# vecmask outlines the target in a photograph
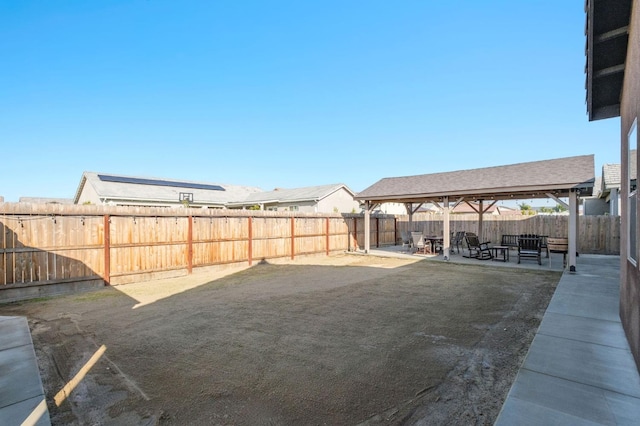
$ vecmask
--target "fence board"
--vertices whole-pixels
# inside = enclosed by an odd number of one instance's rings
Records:
[[[110,275],[119,278],[118,282],[127,282],[127,278],[148,274],[214,265],[342,251],[364,246],[364,217],[356,214],[331,215],[223,210],[93,206],[39,205],[20,203],[2,203],[0,207],[0,287],[104,276],[107,266],[104,260],[109,259]],[[567,236],[568,217],[558,216],[508,217],[486,215],[483,222],[483,236],[490,241],[499,241],[502,234],[534,233],[555,236]],[[620,230],[619,217],[601,216],[579,216],[579,251],[583,253],[619,254]],[[408,231],[408,216],[376,216],[371,217],[370,239],[372,247],[396,244],[401,231]],[[418,214],[413,217],[413,229],[431,235],[442,235],[442,216],[435,214]],[[450,230],[479,232],[477,215],[452,215]],[[105,215],[109,221],[109,257],[105,252]],[[191,241],[188,232],[191,217]]]
[[[503,234],[517,235],[526,233],[544,235],[555,237],[568,237],[569,216],[551,215],[519,216],[501,216],[485,215],[483,219],[482,235],[484,240],[496,243],[500,241]],[[620,218],[616,216],[579,216],[578,251],[582,253],[620,255]],[[413,216],[413,230],[422,232],[426,235],[442,235],[442,215],[420,213]],[[479,233],[479,222],[476,215],[451,215],[450,228],[451,232],[462,231]],[[408,231],[408,216],[397,216],[399,230]]]

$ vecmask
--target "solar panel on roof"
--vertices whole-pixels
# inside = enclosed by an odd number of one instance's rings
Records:
[[[187,182],[172,181],[153,179],[137,178],[117,176],[98,174],[98,178],[102,181],[109,182],[125,183],[146,185],[159,186],[165,186],[183,188],[197,189],[208,190],[225,191],[225,189],[218,185],[203,184]]]

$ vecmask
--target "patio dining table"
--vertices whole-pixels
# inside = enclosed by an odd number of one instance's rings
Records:
[[[431,245],[433,253],[434,252],[436,252],[435,248],[438,247],[440,248],[436,251],[439,253],[442,253],[443,241],[443,237],[435,236],[425,236],[425,242],[428,241]]]

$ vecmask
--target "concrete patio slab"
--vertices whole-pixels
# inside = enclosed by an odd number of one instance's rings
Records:
[[[610,321],[619,321],[619,297],[585,294],[579,297],[574,293],[566,293],[556,291],[547,311],[559,314],[575,316],[585,318],[595,318]]]
[[[0,317],[0,424],[4,425],[23,424],[26,420],[26,424],[49,425],[50,421],[45,401],[45,396],[27,321],[25,317]]]
[[[635,398],[607,391],[590,386],[531,371],[525,369],[520,372],[518,379],[512,388],[508,400],[503,409],[499,424],[522,424],[523,417],[528,417],[524,424],[546,425],[561,424],[595,424],[602,425],[637,424],[637,420],[640,416],[640,409]]]
[[[533,371],[615,392],[640,398],[640,379],[634,362],[629,350],[563,338],[549,336],[538,334],[534,339],[522,368]]]
[[[628,343],[620,322],[568,315],[552,312],[548,310],[543,319],[539,327],[538,333],[550,336],[571,339],[624,349],[628,348]]]
[[[21,326],[24,320],[19,317],[0,317],[0,350],[21,346],[28,345],[31,343],[31,338],[29,328]]]
[[[627,343],[619,318],[619,256],[608,256],[585,255],[579,257],[578,272],[574,274],[564,272],[520,370],[494,425],[637,425],[640,418],[640,376]]]

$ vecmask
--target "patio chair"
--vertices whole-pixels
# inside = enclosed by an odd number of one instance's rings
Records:
[[[406,245],[410,247],[411,247],[411,237],[409,232],[405,231],[401,231],[401,235],[402,247],[403,247]]]
[[[566,258],[568,251],[568,238],[547,237],[547,244],[549,253],[549,266],[551,266],[551,258],[550,253],[563,253],[563,269],[566,268]]]
[[[489,247],[490,242],[480,242],[478,236],[474,233],[466,233],[465,238],[469,251],[469,255],[463,257],[474,258],[481,260],[486,260],[494,258]]]
[[[541,250],[544,254],[545,253],[547,258],[549,257],[548,238],[548,236],[544,235],[539,235],[540,240]]]
[[[451,248],[451,252],[453,255],[454,251],[453,249],[455,246],[455,253],[458,254],[460,253],[460,249],[464,242],[465,232],[466,231],[457,231],[459,232],[452,233],[452,236],[450,244]]]
[[[532,259],[537,260],[538,264],[541,265],[541,249],[540,238],[538,235],[530,234],[523,234],[518,237],[518,264],[520,264],[522,259]]]
[[[430,245],[426,243],[422,233],[420,232],[411,232],[413,253],[417,253],[421,252],[425,254],[431,253]]]

